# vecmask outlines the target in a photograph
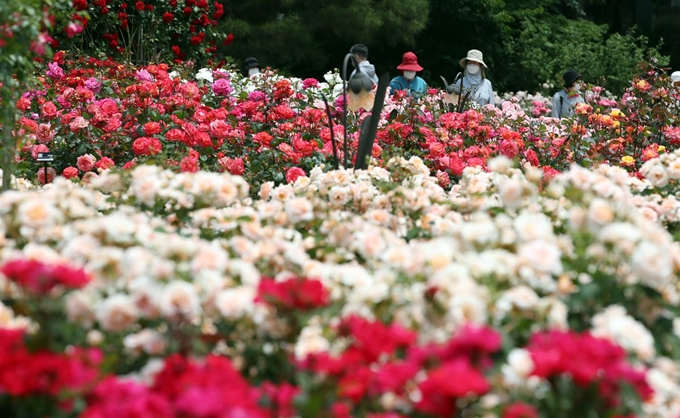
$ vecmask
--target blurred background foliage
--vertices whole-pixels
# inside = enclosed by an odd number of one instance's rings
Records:
[[[237,37],[229,54],[238,60],[254,55],[263,63],[300,77],[319,77],[327,71],[341,65],[343,56],[355,42],[369,46],[369,58],[379,73],[387,71],[394,75],[403,53],[409,50],[416,52],[424,69],[423,77],[432,86],[441,87],[440,74],[452,80],[460,69],[458,62],[472,48],[481,50],[489,67],[488,75],[497,91],[542,90],[545,83],[561,84],[561,74],[568,68],[576,68],[584,74],[585,81],[602,85],[619,94],[632,77],[637,64],[651,55],[658,57],[660,63],[680,67],[680,19],[680,1],[622,0],[325,0],[313,2],[302,0],[223,0],[227,17],[222,23]]]
[[[341,66],[344,55],[354,43],[363,43],[369,47],[369,60],[376,66],[378,73],[389,72],[395,76],[404,51],[415,51],[424,69],[422,76],[431,86],[443,87],[440,75],[452,80],[460,70],[458,62],[469,49],[480,49],[489,68],[487,74],[498,92],[522,90],[552,92],[561,85],[561,73],[570,68],[578,68],[587,82],[601,85],[619,95],[633,76],[637,64],[654,56],[660,65],[680,66],[680,0],[317,0],[211,0],[210,4],[219,3],[224,7],[218,22],[208,30],[218,33],[217,40],[233,33],[233,42],[215,43],[213,60],[240,63],[249,56],[256,56],[262,65],[276,68],[286,75],[321,78],[326,72]],[[90,38],[60,39],[61,46],[88,55],[100,54],[115,55],[116,51],[101,51],[109,42],[96,41],[105,35],[120,32],[120,45],[130,32],[114,27],[120,19],[113,5],[124,0],[109,0],[106,6],[112,10],[105,15],[92,5],[102,3],[88,0],[90,7],[90,21],[84,34]],[[167,0],[137,0],[155,6],[156,20],[145,29],[157,51],[170,54],[170,44],[183,42],[182,51],[190,49],[191,32],[181,37],[182,25],[160,23],[161,12],[169,7]],[[191,4],[190,13],[201,13],[195,0],[181,0],[176,8]],[[209,57],[200,54],[189,57],[204,66]],[[172,30],[175,37],[166,44],[162,35]],[[131,62],[140,63],[139,57],[131,57]],[[130,1],[129,16],[135,13]],[[196,49],[202,52],[203,42]]]

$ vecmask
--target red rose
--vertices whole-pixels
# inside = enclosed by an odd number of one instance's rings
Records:
[[[173,14],[169,12],[167,12],[163,14],[162,18],[163,22],[167,24],[171,22],[173,19]]]
[[[101,169],[105,170],[111,168],[115,166],[115,163],[111,158],[107,157],[102,157],[96,164],[95,162],[95,167]]]
[[[74,0],[73,3],[73,5],[76,10],[77,11],[81,11],[87,9],[88,5],[87,0]]]
[[[258,292],[255,302],[264,303],[285,308],[292,308],[302,310],[306,310],[326,306],[329,302],[329,292],[318,279],[313,279],[292,278],[282,281],[278,281],[268,278],[262,278],[258,286]]]
[[[503,418],[537,418],[539,417],[538,413],[534,407],[530,405],[519,402],[507,406],[503,408]]]
[[[231,45],[234,39],[234,35],[231,33],[224,39],[223,43],[226,47],[227,46]]]
[[[259,132],[253,136],[253,141],[262,145],[269,146],[271,141],[274,138],[269,133],[265,132]]]
[[[147,156],[155,155],[161,152],[162,148],[161,141],[155,138],[141,137],[135,140],[132,145],[132,149],[135,155],[149,155]]]
[[[65,265],[57,264],[48,264],[35,260],[14,260],[4,264],[0,270],[6,276],[12,281],[29,290],[36,294],[46,294],[53,288],[58,285],[62,285],[66,287],[75,289],[83,287],[90,281],[90,277],[81,269],[76,269]]]
[[[48,119],[51,119],[55,117],[57,113],[57,109],[55,104],[50,101],[46,101],[42,106],[42,116]]]
[[[135,4],[135,8],[139,11],[143,11],[145,8],[145,4],[141,1],[137,1]]]
[[[70,166],[64,169],[62,173],[62,176],[68,179],[70,179],[78,176],[78,169],[74,167]]]
[[[305,171],[301,168],[297,167],[292,167],[287,170],[285,177],[287,182],[290,183],[294,183],[297,179],[298,178],[302,176],[306,176],[306,175]]]
[[[454,155],[452,155],[449,159],[449,168],[453,174],[458,176],[462,175],[463,171],[464,171],[465,165],[464,161],[462,160],[458,157]]]
[[[232,174],[237,175],[242,175],[244,172],[244,162],[241,157],[235,158],[223,157],[218,160],[219,165],[225,170]]]
[[[223,120],[216,120],[210,123],[210,132],[212,136],[218,138],[222,138],[226,137],[231,130],[231,126]]]
[[[199,163],[198,158],[193,158],[190,156],[188,156],[183,158],[180,162],[180,171],[183,172],[197,172],[199,169]]]
[[[500,144],[500,153],[509,158],[512,159],[517,156],[519,152],[519,148],[516,142],[511,140],[502,140]]]
[[[143,130],[145,135],[148,136],[152,136],[161,132],[161,125],[157,122],[148,122],[144,125]]]

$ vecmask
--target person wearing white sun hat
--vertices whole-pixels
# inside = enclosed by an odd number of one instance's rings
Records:
[[[673,83],[680,83],[680,71],[674,71],[670,76]]]
[[[483,52],[473,49],[468,51],[467,56],[461,59],[458,64],[465,70],[457,74],[455,82],[447,87],[447,93],[452,94],[460,95],[469,94],[467,97],[482,106],[489,104],[494,104],[494,94],[492,84],[485,76],[485,69],[489,69],[483,59]]]

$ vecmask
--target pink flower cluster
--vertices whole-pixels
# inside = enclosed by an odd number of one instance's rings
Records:
[[[202,361],[194,361],[178,355],[174,355],[165,359],[163,369],[155,375],[153,382],[150,386],[109,377],[98,384],[88,398],[88,406],[80,418],[138,417],[143,418],[231,418],[235,417],[270,418],[293,415],[292,401],[297,392],[295,388],[287,384],[275,385],[268,383],[257,389],[249,385],[226,357],[210,355]],[[265,407],[260,403],[264,398],[270,406]]]

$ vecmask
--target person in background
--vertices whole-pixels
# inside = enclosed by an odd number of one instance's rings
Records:
[[[489,104],[494,105],[494,93],[492,83],[486,78],[485,71],[488,67],[483,60],[483,52],[473,49],[468,51],[467,56],[459,61],[460,66],[464,69],[462,73],[458,73],[453,84],[447,87],[447,93],[459,95],[464,94],[468,94],[468,99],[477,103],[481,106]]]
[[[245,77],[249,77],[260,73],[260,65],[258,61],[255,57],[250,57],[245,59],[243,66],[243,73]]]
[[[553,98],[552,117],[561,119],[561,118],[573,116],[575,106],[579,103],[584,103],[584,99],[580,94],[582,84],[581,81],[581,76],[577,70],[573,69],[569,69],[563,74],[564,88],[556,93]]]
[[[376,74],[375,67],[368,60],[368,49],[365,45],[361,44],[356,44],[351,47],[350,51],[353,55],[357,63],[359,70],[367,75],[371,80],[374,86],[377,85],[379,80]],[[356,69],[351,73],[350,78],[356,73]]]
[[[680,83],[680,71],[676,71],[671,74],[671,79],[672,83]]]
[[[400,90],[406,90],[410,96],[417,98],[421,97],[427,92],[427,84],[423,79],[417,76],[417,72],[424,70],[418,63],[417,56],[412,52],[406,52],[403,56],[402,63],[396,68],[402,71],[402,75],[393,78],[390,83],[391,95]]]

